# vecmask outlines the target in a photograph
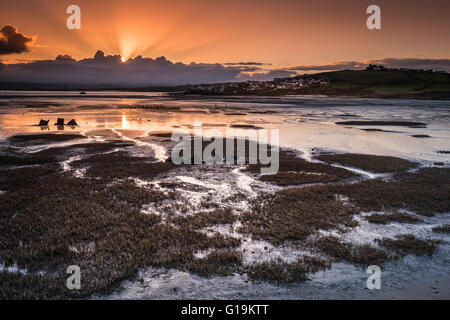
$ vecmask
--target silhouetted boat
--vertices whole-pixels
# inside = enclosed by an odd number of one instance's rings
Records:
[[[86,95],[87,93],[83,91],[84,92],[80,92],[81,95]]]
[[[49,122],[49,120],[45,121],[47,120],[42,120],[41,118],[39,125],[40,126],[48,126]]]
[[[69,126],[78,126],[77,121],[76,123],[75,119],[72,119],[71,121],[66,124]]]

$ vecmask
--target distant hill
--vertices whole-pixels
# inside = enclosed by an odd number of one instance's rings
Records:
[[[280,78],[264,82],[247,82],[190,86],[186,92],[200,94],[241,95],[315,95],[342,96],[375,97],[399,97],[450,98],[450,74],[437,72],[410,70],[383,70],[379,71],[371,70],[344,70],[342,71],[326,72],[314,74],[299,75],[291,78]]]
[[[446,73],[428,72],[419,72],[411,70],[397,70],[375,71],[367,70],[359,71],[346,70],[340,71],[315,74],[313,78],[329,81],[331,89],[357,91],[371,93],[377,95],[408,95],[445,94],[450,94],[450,74]]]

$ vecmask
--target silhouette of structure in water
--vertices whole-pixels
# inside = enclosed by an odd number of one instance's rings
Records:
[[[64,123],[64,119],[62,118],[58,118],[56,123],[54,124],[57,126],[62,126],[66,125]]]

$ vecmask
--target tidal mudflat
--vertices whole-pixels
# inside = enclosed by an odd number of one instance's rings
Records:
[[[47,95],[40,97],[28,92],[21,97],[3,97],[0,112],[0,296],[4,299],[18,298],[171,299],[189,298],[256,299],[369,298],[450,298],[449,258],[450,159],[445,150],[450,150],[450,103],[442,101],[307,98],[303,97],[266,98],[219,98],[174,97],[162,94],[137,96],[123,93],[112,93],[85,98]],[[174,143],[170,138],[175,127],[193,131],[195,120],[220,133],[226,129],[245,139],[245,133],[263,128],[280,130],[279,171],[273,175],[261,175],[259,164],[221,164],[177,165],[168,160]],[[366,290],[367,266],[376,264],[382,269],[382,289]],[[79,265],[82,271],[82,290],[68,290],[66,285],[68,265]],[[35,127],[40,119],[76,118],[78,127]],[[384,131],[362,131],[357,121],[370,121],[370,127]],[[434,139],[416,139],[412,135],[430,135]],[[345,125],[335,124],[341,121],[355,121]],[[403,125],[404,121],[426,125]]]

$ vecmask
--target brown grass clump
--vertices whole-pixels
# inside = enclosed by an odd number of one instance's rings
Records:
[[[14,135],[8,139],[10,143],[19,145],[28,144],[34,144],[32,145],[43,144],[53,142],[64,142],[77,139],[85,139],[86,137],[82,135],[78,134],[59,134],[50,133],[46,134],[34,134]]]
[[[412,215],[404,213],[396,212],[398,213],[382,214],[373,214],[367,217],[367,220],[372,223],[381,224],[385,224],[392,221],[399,222],[409,223],[413,223],[422,221],[422,220]]]
[[[87,167],[87,173],[89,176],[98,177],[105,179],[122,179],[132,177],[136,177],[145,179],[152,178],[161,173],[166,172],[176,167],[173,163],[149,162],[152,159],[141,157],[134,157],[123,151],[116,152],[105,154],[98,154],[73,162],[71,166],[78,167]]]
[[[397,239],[384,238],[382,239],[377,239],[377,241],[381,246],[385,247],[388,251],[393,252],[402,256],[412,254],[421,256],[426,254],[430,256],[432,255],[436,248],[436,243],[433,241],[420,239],[410,234],[405,235],[401,235],[396,237]]]
[[[50,163],[55,161],[55,158],[50,156],[44,156],[33,154],[10,154],[8,155],[0,155],[0,166],[20,166],[37,165]]]
[[[347,153],[345,154],[341,154],[321,155],[316,158],[322,161],[330,163],[338,163],[343,165],[362,169],[374,172],[381,172],[379,173],[404,171],[413,168],[417,167],[418,164],[399,158],[387,156],[377,156],[373,155],[357,154]]]
[[[339,168],[324,164],[309,162],[303,159],[299,158],[292,152],[284,150],[280,150],[279,155],[279,172],[273,175],[264,175],[260,177],[261,180],[274,183],[281,186],[306,184],[313,183],[320,183],[335,182],[350,178],[357,176],[346,169]],[[262,165],[258,164],[254,165],[248,165],[248,171],[255,173],[260,173]]]
[[[134,145],[133,143],[118,141],[107,141],[109,142],[97,143],[85,143],[62,147],[53,147],[34,153],[26,153],[18,152],[13,149],[8,149],[8,154],[0,154],[0,166],[20,166],[39,165],[53,163],[67,158],[72,155],[80,155],[107,152],[117,148],[122,148]]]
[[[338,194],[348,197],[350,203],[356,207],[359,211],[396,211],[404,209],[426,216],[431,216],[435,213],[441,213],[450,211],[450,185],[448,182],[450,178],[450,168],[444,168],[432,167],[430,168],[424,168],[412,173],[408,172],[397,173],[392,181],[386,181],[379,179],[367,180],[351,184],[328,185],[320,187],[321,192],[329,195]],[[291,192],[299,192],[299,196],[302,191],[293,188]]]
[[[40,292],[40,299],[50,299],[56,297],[60,294],[60,288],[55,287],[55,283],[59,282],[64,283],[67,279],[63,273],[59,274],[55,278],[47,277],[40,275],[25,275],[18,273],[0,272],[0,297],[5,300],[13,300],[17,299],[30,300],[36,299],[36,292]]]
[[[173,134],[174,133],[168,132],[164,132],[162,133],[155,133],[149,134],[152,136],[162,138],[171,138]]]
[[[450,183],[450,168],[438,168],[423,168],[414,173],[399,173],[394,176],[395,181],[383,181],[379,179],[363,181],[358,183],[330,187],[334,192],[338,192],[349,197],[351,201],[363,211],[380,211],[406,209],[427,216],[432,216],[434,213],[450,211]]]
[[[445,233],[449,234],[450,232],[450,224],[445,224],[447,225],[443,225],[441,226],[435,227],[432,229],[434,232],[441,233]]]
[[[325,261],[317,258],[305,256],[292,263],[288,263],[279,261],[273,261],[254,264],[246,268],[247,275],[253,280],[258,281],[260,280],[269,281],[280,283],[288,283],[306,281],[308,273],[312,273],[329,268],[331,266]]]
[[[322,237],[313,242],[313,246],[336,259],[336,261],[344,261],[359,264],[375,264],[384,262],[389,258],[388,254],[384,251],[373,247],[369,245],[355,245],[348,243],[344,243],[334,236],[328,236],[326,237]]]
[[[301,240],[312,234],[320,229],[325,230],[335,228],[342,225],[355,227],[356,223],[353,219],[354,209],[345,205],[326,189],[319,186],[318,187],[300,188],[292,188],[279,191],[254,205],[251,211],[243,214],[241,218],[243,224],[241,231],[252,234],[256,238],[263,239],[275,243],[280,243],[286,240]]]
[[[298,172],[281,172],[271,175],[264,175],[260,177],[260,180],[272,183],[281,186],[298,185],[316,183],[322,183],[331,177],[325,174],[321,174]]]
[[[242,253],[235,250],[213,250],[207,257],[200,259],[196,259],[192,261],[187,265],[187,269],[192,272],[204,276],[210,276],[215,274],[222,275],[230,275],[240,270],[242,265]]]
[[[39,166],[18,168],[13,170],[0,170],[0,181],[1,189],[5,191],[14,192],[18,188],[23,187],[27,187],[36,183],[36,179],[41,176],[45,176],[54,173],[58,171],[60,167],[58,164],[52,163],[47,164]]]
[[[188,228],[189,227],[197,230],[216,225],[223,224],[231,224],[235,222],[237,218],[230,209],[218,209],[211,212],[199,212],[192,216],[183,216],[181,215],[173,217],[170,221],[175,225],[184,227]]]
[[[87,154],[105,153],[113,150],[116,148],[124,148],[134,146],[134,143],[129,142],[125,141],[115,140],[103,142],[83,143],[69,146],[61,147],[54,147],[46,149],[36,153],[38,155],[45,156],[61,156]]]

